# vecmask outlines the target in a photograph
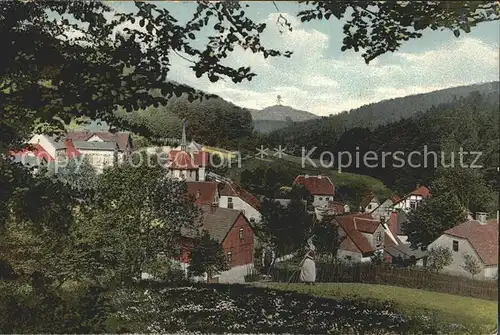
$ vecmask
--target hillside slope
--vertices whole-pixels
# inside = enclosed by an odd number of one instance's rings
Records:
[[[297,127],[304,128],[314,129],[326,120],[333,128],[339,129],[351,129],[357,127],[367,127],[372,129],[378,126],[384,125],[405,118],[410,117],[419,112],[423,112],[434,106],[452,102],[457,99],[465,97],[471,93],[476,91],[482,94],[486,94],[494,92],[499,92],[500,82],[490,82],[487,83],[456,87],[420,94],[385,100],[375,103],[365,105],[355,109],[326,117],[312,119],[296,124],[292,128],[290,123],[282,122],[268,125],[264,132],[265,133],[275,130],[282,132],[284,136],[289,135],[297,131]]]

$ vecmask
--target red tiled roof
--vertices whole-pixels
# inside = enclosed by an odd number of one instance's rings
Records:
[[[118,144],[119,150],[123,151],[128,147],[130,137],[130,133],[126,132],[118,132],[114,133],[108,132],[102,132],[80,131],[73,131],[67,133],[66,138],[75,141],[86,141],[95,136],[100,138],[106,142],[114,142]]]
[[[395,236],[397,236],[399,232],[398,227],[398,221],[397,212],[391,212],[390,216],[387,222],[386,223],[388,227],[388,228],[392,233]]]
[[[169,163],[168,167],[172,169],[193,170],[199,169],[199,165],[195,163],[195,159],[188,153],[184,151],[179,151],[181,152],[177,152],[172,155],[169,152]]]
[[[72,158],[80,156],[81,154],[74,146],[71,139],[67,139],[64,141],[66,156],[71,159]]]
[[[207,152],[202,151],[190,154],[185,151],[177,150],[171,150],[168,155],[169,155],[169,161],[174,164],[173,168],[182,169],[197,169],[200,167],[204,167],[208,165],[209,156]]]
[[[344,212],[344,208],[345,204],[339,202],[333,201],[329,201],[329,208],[331,208],[333,209],[335,213],[343,214]]]
[[[481,224],[475,220],[470,220],[445,231],[444,234],[461,238],[467,239],[475,250],[485,265],[498,265],[498,229],[499,227],[498,222],[495,218],[494,220],[490,220],[485,224]]]
[[[229,182],[227,183],[226,183],[221,193],[221,196],[239,197],[240,198],[251,206],[255,209],[258,210],[260,206],[260,201],[253,195],[244,189],[238,184],[235,182]]]
[[[374,220],[372,216],[367,214],[351,214],[353,215],[338,216],[333,219],[335,220],[346,234],[346,238],[341,243],[340,249],[356,252],[361,252],[362,254],[374,252],[375,249],[359,229],[374,231],[373,226],[379,227],[380,222]]]
[[[421,186],[419,187],[410,193],[410,195],[419,195],[425,198],[426,197],[430,196],[431,194],[428,188],[424,186]]]
[[[25,148],[19,151],[10,151],[9,154],[13,156],[24,156],[30,154],[28,153],[33,153],[35,157],[40,158],[44,158],[48,161],[54,161],[54,157],[53,157],[39,144],[33,144],[35,145],[31,145],[31,147]]]
[[[361,232],[373,234],[379,226],[380,225],[380,221],[376,220],[372,217],[368,217],[354,216],[353,219],[355,223],[356,229]]]
[[[329,177],[325,176],[312,176],[298,175],[292,184],[297,185],[302,185],[313,195],[328,195],[333,196],[335,192],[334,186]]]
[[[396,194],[395,194],[390,197],[390,198],[393,203],[396,203],[400,201],[402,199]]]
[[[217,198],[217,182],[204,181],[206,182],[187,182],[188,194],[195,199],[195,204],[200,205],[210,205],[215,202],[216,202]]]

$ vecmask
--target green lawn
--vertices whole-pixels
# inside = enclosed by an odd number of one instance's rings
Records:
[[[258,168],[264,169],[271,168],[279,172],[285,171],[294,177],[300,174],[305,174],[314,175],[321,174],[329,177],[337,187],[346,186],[359,191],[362,197],[368,190],[383,198],[390,195],[391,191],[378,179],[368,176],[342,172],[341,174],[335,169],[321,168],[318,164],[315,168],[306,162],[304,169],[301,163],[301,157],[287,156],[281,159],[269,156],[262,160],[253,157],[249,157],[241,162],[241,168],[234,164],[229,168],[227,176],[233,180],[240,181],[241,172],[248,170],[252,171]]]
[[[281,290],[298,292],[311,294],[315,296],[329,298],[345,298],[360,297],[391,301],[404,313],[415,314],[428,310],[441,320],[445,322],[468,325],[480,326],[483,331],[491,333],[497,326],[497,302],[422,290],[390,286],[352,283],[319,283],[313,286],[308,286],[301,284],[271,283],[259,283],[258,285]]]

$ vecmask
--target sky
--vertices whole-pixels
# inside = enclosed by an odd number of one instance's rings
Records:
[[[380,56],[367,66],[360,54],[350,50],[341,53],[343,21],[333,19],[301,23],[295,15],[307,6],[296,2],[277,2],[279,12],[271,1],[248,2],[247,15],[255,21],[268,23],[262,38],[263,45],[273,49],[294,51],[292,57],[266,58],[237,48],[224,63],[236,66],[250,66],[252,71],[258,75],[251,80],[236,84],[229,80],[212,83],[206,77],[196,78],[189,62],[175,55],[172,59],[171,79],[219,96],[237,105],[258,110],[276,104],[278,95],[282,96],[282,104],[323,116],[341,112],[386,99],[427,92],[458,86],[499,80],[499,55],[500,25],[499,21],[480,24],[468,34],[462,33],[458,39],[450,30],[440,31],[425,30],[422,38],[406,42],[398,51]],[[194,11],[194,4],[180,1],[158,4],[169,9],[181,21],[190,19]],[[280,33],[277,19],[280,12],[292,25],[293,31]],[[134,3],[114,2],[110,5],[121,12],[134,11]]]

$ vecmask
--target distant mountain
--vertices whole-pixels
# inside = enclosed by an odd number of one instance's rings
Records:
[[[286,121],[290,120],[294,122],[300,122],[318,118],[320,117],[312,113],[306,111],[298,110],[288,106],[278,105],[274,105],[265,108],[261,110],[252,110],[251,112],[253,120],[265,120],[282,121]]]
[[[296,133],[299,128],[305,128],[318,130],[318,127],[327,129],[351,129],[357,127],[367,127],[372,129],[378,126],[387,124],[405,118],[411,117],[420,112],[424,112],[435,106],[452,102],[457,99],[465,97],[475,91],[481,94],[486,94],[499,92],[500,88],[500,82],[491,82],[487,83],[456,87],[420,94],[385,100],[375,103],[368,104],[352,110],[324,117],[304,121],[294,125],[284,122],[266,124],[263,122],[261,126],[266,128],[261,132],[268,133],[274,130],[285,133],[283,135]],[[259,130],[257,124],[256,129]],[[256,122],[254,119],[254,126]]]
[[[283,128],[295,122],[300,122],[317,119],[320,117],[310,112],[295,109],[289,106],[275,105],[264,108],[261,110],[250,110],[252,117],[255,130],[261,133],[268,133],[274,130]]]

